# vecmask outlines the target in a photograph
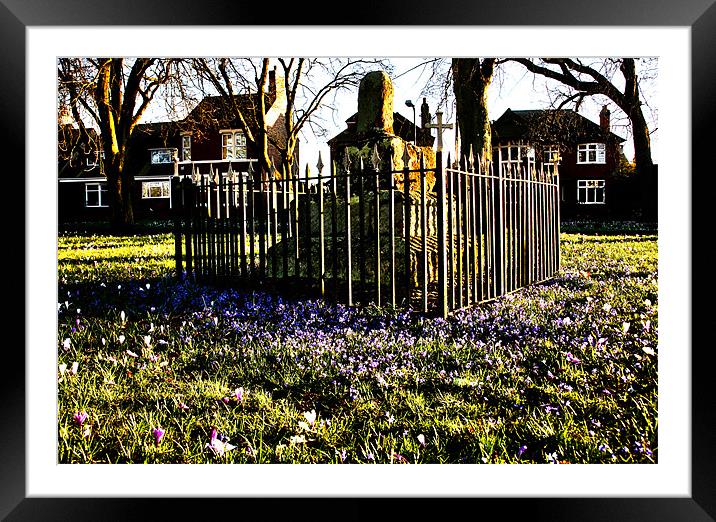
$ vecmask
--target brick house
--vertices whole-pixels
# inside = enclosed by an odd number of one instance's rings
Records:
[[[133,173],[135,182],[132,188],[133,207],[136,218],[167,218],[172,207],[170,183],[175,167],[174,157],[178,158],[179,174],[191,173],[191,163],[213,162],[224,172],[231,166],[236,171],[245,171],[250,163],[256,164],[258,155],[241,130],[238,121],[233,118],[229,100],[219,96],[206,96],[183,120],[141,124],[137,125],[129,142],[125,167]],[[109,219],[106,179],[104,175],[98,137],[94,129],[89,129],[90,145],[78,146],[79,130],[73,126],[68,114],[62,113],[58,125],[58,212],[60,221]],[[281,165],[280,149],[286,145],[285,115],[286,99],[284,78],[276,75],[275,69],[269,72],[268,91],[264,93],[269,142],[268,153],[274,165]],[[243,109],[249,126],[257,127],[255,112],[259,105],[258,93],[235,95],[234,102]]]
[[[493,160],[496,166],[525,165],[540,165],[550,174],[557,163],[560,180],[561,219],[592,218],[606,218],[627,215],[633,202],[634,184],[629,177],[621,174],[621,167],[626,161],[622,149],[623,138],[610,131],[610,113],[605,105],[600,114],[599,125],[571,110],[508,110],[492,123]]]

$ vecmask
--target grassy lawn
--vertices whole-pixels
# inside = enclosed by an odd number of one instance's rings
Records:
[[[58,239],[58,450],[61,463],[205,463],[210,462],[393,463],[648,463],[657,461],[657,236],[562,234],[562,271],[557,278],[443,320],[425,320],[407,313],[373,309],[354,310],[313,300],[289,301],[267,295],[209,288],[173,280],[173,240],[170,234],[118,237],[68,233]]]

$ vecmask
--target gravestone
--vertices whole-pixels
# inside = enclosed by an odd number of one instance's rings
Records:
[[[371,158],[374,148],[377,148],[381,172],[389,171],[392,163],[393,170],[403,169],[406,149],[409,169],[416,170],[420,167],[420,157],[423,156],[425,168],[435,168],[435,153],[431,146],[417,146],[396,135],[393,128],[393,110],[394,88],[389,75],[383,71],[373,71],[366,74],[360,82],[358,96],[358,112],[356,126],[356,138],[354,143],[349,143],[336,159],[339,172],[343,174],[345,162],[343,156],[347,153],[352,170],[358,170],[361,158],[366,166],[371,165]],[[420,182],[418,172],[409,173],[410,191],[415,195],[420,191]],[[433,171],[426,174],[426,191],[432,192],[435,182]],[[393,175],[399,190],[403,191],[403,172]]]
[[[360,83],[358,97],[358,106],[357,129],[358,134],[365,137],[373,135],[378,139],[393,135],[393,98],[394,94],[392,82],[388,74],[383,71],[374,71],[365,75]]]
[[[359,176],[361,161],[366,170],[372,169],[376,150],[378,158],[378,172],[401,171],[407,161],[409,170],[419,170],[421,154],[426,169],[435,168],[435,153],[431,146],[415,146],[394,133],[394,91],[391,79],[385,71],[373,71],[364,76],[359,87],[355,138],[333,158],[341,185],[347,165],[351,175],[351,196],[352,278],[357,286],[361,268],[365,269],[368,286],[374,279],[375,246],[372,240],[375,205],[374,178],[369,175],[364,178],[364,192],[365,216],[362,224],[359,218]],[[323,226],[325,237],[324,255],[326,260],[325,273],[328,280],[336,276],[343,282],[347,276],[345,239],[346,221],[345,187],[340,187],[335,202],[329,197],[324,200]],[[419,171],[409,174],[410,190],[410,220],[409,271],[411,275],[411,295],[415,300],[422,273],[420,179]],[[393,181],[396,187],[394,217],[397,294],[399,300],[405,297],[405,212],[403,172],[395,172]],[[433,171],[426,171],[426,184],[427,274],[430,285],[437,281],[437,225],[436,198],[434,192],[435,176]],[[308,257],[314,260],[313,275],[317,273],[320,240],[319,235],[321,216],[316,197],[312,197],[309,206],[311,217],[308,225],[299,234],[298,250],[303,264]],[[389,197],[387,178],[380,176],[380,236],[381,279],[385,285],[388,281],[390,253],[389,234],[390,230]],[[336,207],[337,226],[339,241],[334,245],[331,238],[333,207],[334,203]],[[359,242],[361,225],[365,230],[366,240],[362,247]],[[289,251],[295,252],[297,248],[294,238],[289,238]],[[292,258],[288,264],[289,274],[295,274],[296,268]],[[333,274],[332,257],[338,256],[337,274]],[[420,116],[428,120],[426,105]],[[299,264],[298,271],[305,277],[303,265]],[[277,274],[282,277],[282,266],[277,266]],[[275,248],[280,252],[283,246],[279,243]],[[310,241],[306,241],[306,233],[310,234]],[[362,266],[359,261],[362,255],[364,262]]]

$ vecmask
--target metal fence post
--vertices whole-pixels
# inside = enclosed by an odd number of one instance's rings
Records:
[[[496,201],[498,206],[496,210],[496,221],[498,230],[495,237],[496,243],[496,265],[495,269],[496,281],[496,295],[504,295],[504,276],[505,272],[504,247],[505,242],[504,225],[504,203],[503,199],[504,195],[503,185],[504,181],[504,176],[502,167],[498,168],[498,176],[496,190]]]
[[[435,183],[437,184],[437,244],[438,266],[438,314],[443,318],[447,317],[448,311],[447,269],[446,232],[446,212],[445,189],[445,173],[443,169],[442,156],[442,151],[436,151]]]
[[[192,180],[188,177],[184,177],[182,185],[184,214],[185,223],[184,223],[186,258],[186,267],[187,275],[190,276],[193,274],[193,254],[192,250],[193,228],[193,222],[192,218],[194,207],[194,188]]]
[[[180,188],[180,183],[179,176],[176,175],[171,177],[171,186],[173,207],[174,221],[175,258],[175,269],[177,278],[181,279],[183,274],[182,259],[182,229],[181,225],[182,211],[182,204],[181,202],[182,196]]]

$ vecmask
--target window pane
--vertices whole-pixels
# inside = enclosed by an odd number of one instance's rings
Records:
[[[92,191],[87,193],[87,206],[98,206],[99,204],[99,196],[98,192],[94,191]]]
[[[159,150],[155,150],[151,152],[151,162],[154,164],[158,164],[171,163],[173,159],[173,155],[171,150],[167,149],[161,149]]]
[[[170,188],[168,181],[164,181],[160,182],[142,182],[142,198],[164,198],[169,197]]]

